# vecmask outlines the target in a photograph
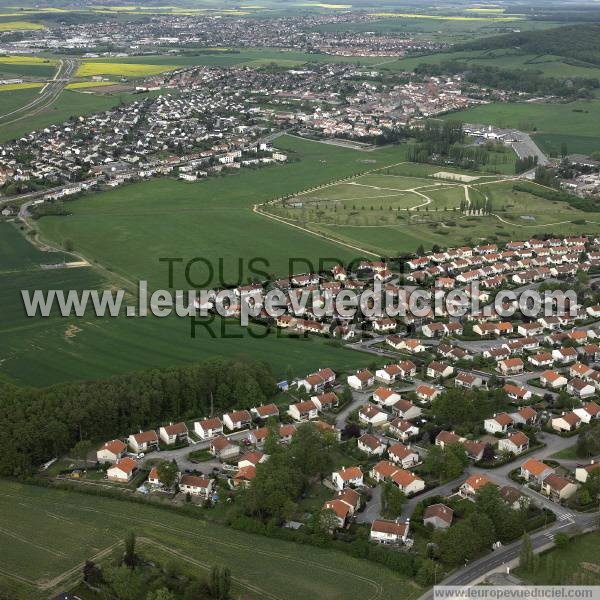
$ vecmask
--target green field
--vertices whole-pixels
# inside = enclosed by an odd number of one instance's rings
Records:
[[[527,572],[520,568],[515,571],[517,575],[533,585],[600,585],[600,575],[598,557],[598,550],[600,543],[600,532],[593,532],[573,538],[564,548],[555,548],[540,555],[540,566],[536,573]]]
[[[450,115],[444,118],[460,119],[466,122],[488,124],[504,127],[512,127],[531,132],[545,151],[559,153],[562,142],[567,143],[569,153],[588,153],[595,150],[600,150],[600,100],[591,100],[557,104],[519,103],[495,103],[476,107]]]
[[[230,566],[234,582],[234,592],[253,599],[292,600],[312,597],[326,599],[384,599],[393,597],[400,600],[416,598],[422,593],[416,585],[395,573],[375,564],[352,558],[337,552],[312,548],[238,532],[203,520],[139,504],[0,481],[0,535],[2,546],[11,550],[0,554],[0,589],[7,598],[22,599],[46,598],[53,592],[61,591],[79,578],[83,561],[119,543],[129,529],[135,530],[142,553],[145,544],[180,553],[178,561],[198,561],[207,565],[222,564]]]
[[[357,252],[252,213],[252,204],[375,166],[364,163],[365,153],[286,137],[276,142],[289,153],[291,164],[247,171],[190,184],[163,178],[87,197],[67,203],[73,214],[68,217],[46,217],[35,223],[44,236],[61,246],[64,239],[72,239],[76,251],[110,269],[108,277],[123,286],[122,276],[128,280],[148,279],[151,289],[168,287],[166,264],[157,262],[159,257],[206,258],[216,262],[215,275],[219,274],[218,258],[222,258],[224,276],[231,284],[248,271],[238,271],[238,258],[265,257],[270,264],[257,263],[256,267],[270,273],[288,274],[289,258],[312,259],[327,257],[348,261],[357,256]],[[205,328],[197,331],[198,337],[191,340],[188,320],[179,318],[113,319],[27,319],[21,314],[19,290],[23,279],[9,274],[3,292],[10,317],[4,324],[3,343],[0,353],[0,371],[22,383],[41,386],[72,379],[100,378],[133,370],[190,363],[215,355],[234,357],[249,356],[270,362],[278,376],[284,376],[289,366],[298,375],[327,364],[338,370],[349,371],[369,363],[370,358],[360,353],[329,345],[322,339],[277,339],[273,332],[263,339],[250,339],[248,330],[228,322],[226,335],[243,335],[243,339],[221,336],[220,322],[215,324],[216,339]],[[57,277],[55,288],[73,287],[80,289],[86,281],[64,281],[64,277],[81,277],[92,270],[31,271],[42,258],[18,235],[9,241],[13,253],[0,256],[0,267],[6,261],[5,271],[23,271],[29,287],[48,286]],[[381,166],[402,158],[402,149],[393,148],[366,155]],[[175,287],[188,290],[182,267],[175,270]],[[196,280],[203,278],[202,268],[191,269],[190,275]],[[304,262],[297,262],[292,269],[297,272],[309,269]],[[262,335],[265,331],[259,327],[252,331]],[[86,287],[97,287],[97,278]]]

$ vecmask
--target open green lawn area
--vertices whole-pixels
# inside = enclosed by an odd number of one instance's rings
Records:
[[[562,142],[566,142],[569,153],[588,153],[600,149],[600,99],[559,104],[517,103],[495,103],[476,107],[444,117],[472,123],[490,124],[502,127],[513,127],[533,133],[535,138],[546,152],[559,154]]]
[[[533,585],[600,585],[600,565],[598,551],[600,544],[600,532],[597,531],[573,538],[564,548],[555,548],[540,555],[540,566],[536,573],[527,572],[520,568],[515,571],[517,575]]]
[[[2,481],[0,485],[0,536],[4,550],[0,555],[0,590],[5,589],[8,598],[47,598],[50,592],[65,588],[61,576],[71,569],[76,570],[66,581],[77,581],[83,561],[118,543],[129,529],[135,531],[142,553],[144,549],[143,537],[155,543],[166,552],[177,551],[180,563],[195,559],[207,565],[222,564],[230,567],[234,581],[234,592],[248,598],[264,598],[292,600],[312,597],[326,599],[384,599],[393,597],[399,600],[417,598],[422,591],[410,581],[383,567],[338,553],[238,532],[201,519],[166,511],[155,507],[76,493],[34,487]],[[54,579],[55,585],[42,591],[39,585],[50,586]]]

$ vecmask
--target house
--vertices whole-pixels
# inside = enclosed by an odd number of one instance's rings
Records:
[[[521,358],[516,357],[502,360],[498,362],[498,371],[505,376],[510,375],[514,375],[519,374],[523,372],[524,366],[523,362]]]
[[[174,423],[176,424],[171,423],[165,426],[161,426],[159,430],[159,434],[161,441],[168,445],[172,445],[178,443],[188,443],[188,428],[184,422]]]
[[[435,445],[439,446],[443,449],[447,445],[459,443],[465,440],[460,437],[452,431],[448,431],[442,430],[437,434],[435,441]]]
[[[528,362],[533,366],[537,368],[542,368],[551,367],[554,362],[553,354],[546,352],[540,352],[536,354],[528,357]]]
[[[318,417],[319,406],[312,400],[308,400],[290,405],[287,412],[295,421],[302,421],[314,419]]]
[[[272,404],[263,405],[256,407],[252,408],[250,412],[257,418],[260,420],[265,420],[271,418],[279,418],[279,409],[276,404]]]
[[[452,524],[453,516],[453,510],[444,504],[433,504],[427,507],[426,507],[423,513],[423,521],[424,525],[430,524],[436,529],[446,529]]]
[[[462,443],[467,454],[469,458],[476,462],[482,460],[486,444],[478,441],[468,440],[464,440]]]
[[[246,464],[246,465],[238,469],[232,479],[233,486],[237,488],[245,488],[249,487],[249,486],[256,475],[256,467],[251,464]]]
[[[515,455],[521,454],[529,449],[529,439],[523,432],[518,431],[508,435],[507,438],[501,439],[498,444],[499,450],[511,453]]]
[[[514,423],[518,425],[531,425],[535,424],[538,416],[536,411],[530,407],[523,407],[514,413],[511,413],[510,415]]]
[[[400,377],[403,379],[407,379],[415,376],[417,372],[417,368],[415,364],[409,360],[404,361],[400,361],[397,365],[400,369],[401,373]]]
[[[472,389],[484,386],[483,385],[483,378],[478,375],[473,374],[465,372],[461,372],[454,378],[454,385],[457,387],[462,387],[468,389]]]
[[[586,398],[592,396],[597,392],[595,386],[579,378],[574,378],[568,382],[567,387],[567,393],[580,398]]]
[[[399,467],[390,462],[391,461],[383,460],[373,466],[369,474],[376,482],[386,481],[390,481],[393,474],[397,471]]]
[[[252,430],[248,435],[247,440],[252,444],[258,447],[262,446],[268,436],[270,431],[268,427],[258,427]]]
[[[156,466],[153,466],[149,473],[148,478],[148,483],[153,486],[158,487],[162,487],[162,484],[159,477],[158,470]]]
[[[389,423],[388,433],[404,442],[411,437],[418,435],[419,431],[419,428],[415,426],[407,420],[399,418],[395,418]]]
[[[384,544],[398,544],[405,543],[408,538],[409,528],[409,521],[404,522],[376,519],[371,523],[370,540],[373,541]]]
[[[503,390],[508,396],[512,400],[516,402],[525,401],[529,400],[532,396],[532,392],[520,386],[508,383],[503,386]]]
[[[417,493],[421,491],[425,488],[425,482],[418,476],[408,470],[400,469],[392,474],[391,480],[405,495],[409,496]]]
[[[515,510],[519,510],[523,506],[529,504],[530,500],[529,497],[522,494],[520,490],[513,486],[507,485],[500,488],[500,494],[505,503],[509,505],[509,507]]]
[[[210,439],[218,435],[222,435],[223,431],[223,425],[219,417],[212,417],[203,420],[194,422],[194,431],[201,439],[205,440]]]
[[[422,415],[422,409],[414,404],[407,400],[401,399],[396,402],[392,407],[392,411],[394,415],[406,420],[412,420],[416,419]]]
[[[553,389],[557,389],[566,385],[567,385],[567,379],[559,373],[555,371],[549,370],[545,370],[540,376],[540,382],[542,386],[547,387]]]
[[[381,381],[386,383],[390,383],[394,382],[397,378],[401,376],[402,372],[399,366],[395,364],[391,364],[386,366],[383,368],[376,371],[375,375],[377,379]]]
[[[474,500],[478,491],[487,485],[496,485],[485,475],[476,474],[471,476],[459,487],[459,494],[463,497],[472,500]]]
[[[576,349],[572,347],[567,346],[552,350],[552,358],[557,362],[563,364],[568,364],[576,361],[578,354]]]
[[[358,416],[360,422],[374,426],[380,426],[387,422],[388,417],[387,413],[383,411],[375,405],[369,403],[362,406],[359,410]]]
[[[138,466],[137,462],[133,459],[128,457],[125,457],[114,463],[107,471],[107,478],[111,481],[126,483],[130,481],[135,471],[137,470]]]
[[[411,338],[401,338],[398,336],[389,336],[392,337],[398,337],[400,341],[394,341],[388,342],[391,346],[398,350],[403,350],[412,354],[417,354],[425,351],[426,347],[422,343],[420,340]]]
[[[357,441],[358,449],[372,456],[382,456],[385,451],[386,445],[379,439],[375,436],[371,434],[367,433],[359,437]]]
[[[97,461],[101,463],[114,463],[121,459],[128,446],[121,440],[112,440],[107,442],[101,447],[96,452]]]
[[[237,465],[239,469],[250,466],[256,467],[259,464],[264,463],[268,459],[268,455],[265,454],[259,451],[251,451],[245,453],[240,457],[239,457]]]
[[[179,484],[180,492],[194,496],[199,496],[207,498],[212,494],[214,484],[213,480],[205,477],[186,474],[181,477]]]
[[[218,436],[213,438],[210,444],[209,449],[211,454],[222,461],[225,461],[237,457],[240,452],[239,446],[230,442],[226,437]]]
[[[506,413],[497,413],[492,418],[484,419],[484,427],[485,431],[492,434],[501,433],[506,433],[508,429],[513,423],[512,418]]]
[[[381,319],[377,319],[372,322],[373,331],[378,332],[385,332],[392,331],[396,329],[397,324],[395,320],[391,318],[383,318]]]
[[[573,411],[580,419],[584,423],[589,424],[591,421],[600,419],[600,406],[594,402],[589,402],[584,404],[580,407],[574,409]]]
[[[315,392],[319,392],[323,390],[325,386],[333,384],[335,382],[336,376],[335,372],[329,368],[325,368],[309,375],[305,378],[297,381],[297,387],[299,388],[303,387],[308,393]]]
[[[419,463],[420,459],[418,454],[408,446],[406,446],[400,443],[395,443],[388,448],[388,454],[390,461],[401,466],[403,469],[407,469]]]
[[[252,417],[249,411],[245,410],[241,410],[237,411],[234,411],[223,415],[223,422],[225,426],[231,431],[244,428],[250,426],[252,422]]]
[[[552,501],[559,502],[566,500],[575,494],[578,486],[562,476],[552,473],[543,479],[541,486],[541,492],[549,497]]]
[[[534,481],[540,484],[546,477],[554,472],[553,468],[540,461],[533,459],[528,459],[520,466],[520,475],[527,481]]]
[[[389,388],[380,387],[376,389],[373,393],[373,401],[378,404],[385,406],[389,406],[393,405],[401,399],[400,394]]]
[[[538,323],[533,322],[529,323],[522,323],[517,326],[517,333],[522,336],[526,337],[538,335],[543,333],[543,327]]]
[[[416,387],[415,392],[419,399],[425,402],[431,402],[441,394],[440,390],[436,388],[426,384],[422,384]]]
[[[564,412],[559,417],[555,417],[551,419],[551,428],[558,432],[567,432],[572,431],[578,428],[581,424],[581,418],[573,411],[568,413]]]
[[[316,406],[319,411],[330,410],[338,406],[339,404],[339,399],[335,392],[325,392],[319,395],[311,397],[311,400]]]
[[[131,434],[128,438],[128,445],[135,452],[147,452],[158,448],[159,440],[157,433],[153,430],[143,432],[141,431],[136,434]]]
[[[432,322],[422,326],[422,331],[423,335],[429,338],[439,337],[445,335],[446,331],[444,324],[439,322]]]
[[[589,465],[577,466],[575,472],[575,479],[582,483],[586,483],[589,476],[593,473],[600,472],[600,462],[596,462],[592,460]]]
[[[332,482],[337,490],[342,490],[347,487],[351,486],[355,487],[363,485],[363,474],[361,469],[358,465],[353,467],[343,468],[340,470],[332,473]]]
[[[358,390],[366,389],[374,384],[374,375],[368,370],[364,370],[360,371],[357,371],[354,375],[348,376],[347,381],[348,385],[352,388]]]
[[[335,520],[336,528],[342,529],[348,524],[348,520],[352,515],[351,507],[346,503],[341,500],[335,498],[327,501],[323,504],[322,511],[332,511],[335,516]]]
[[[440,379],[448,377],[452,375],[455,369],[449,364],[437,361],[432,361],[427,367],[427,372],[426,370],[427,377],[435,379]]]

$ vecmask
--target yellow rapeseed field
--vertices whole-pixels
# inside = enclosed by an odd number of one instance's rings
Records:
[[[111,75],[129,77],[140,77],[152,75],[176,69],[176,65],[162,65],[138,63],[97,62],[83,62],[78,69],[76,75],[78,77],[86,77],[98,75]]]

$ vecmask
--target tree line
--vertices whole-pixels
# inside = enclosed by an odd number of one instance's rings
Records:
[[[0,382],[0,421],[4,435],[0,443],[0,475],[23,477],[29,475],[37,466],[50,459],[65,453],[81,440],[105,441],[143,429],[155,428],[166,422],[208,415],[212,404],[216,414],[235,408],[248,408],[264,402],[276,393],[275,379],[268,365],[261,362],[215,358],[191,366],[151,370],[123,375],[100,381],[64,383],[44,389],[20,388],[9,383]]]

